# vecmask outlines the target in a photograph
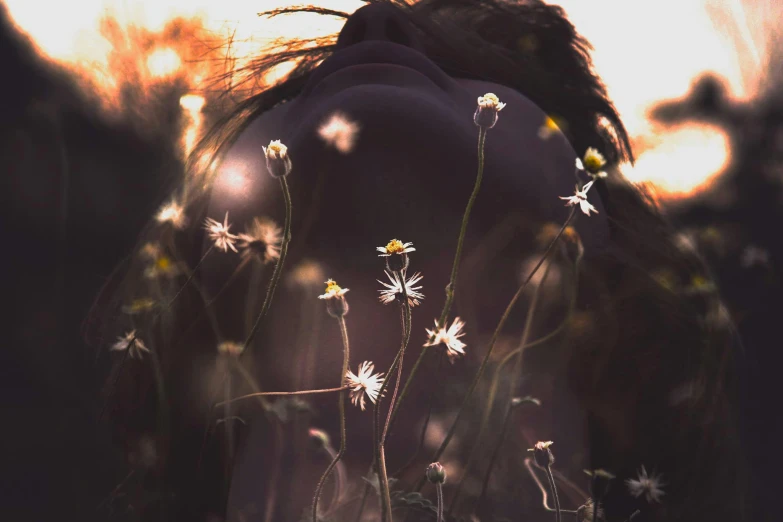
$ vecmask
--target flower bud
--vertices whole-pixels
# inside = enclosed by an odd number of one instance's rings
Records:
[[[597,469],[595,470],[584,470],[587,475],[591,477],[591,481],[590,490],[593,497],[600,502],[608,492],[611,482],[615,477],[615,475],[604,469]]]
[[[604,510],[599,506],[597,510],[591,499],[587,499],[584,505],[580,506],[577,510],[576,516],[577,522],[596,522],[604,520]]]
[[[335,318],[339,318],[345,316],[349,311],[349,306],[347,301],[344,297],[340,296],[326,301],[326,305],[327,311],[329,315]]]
[[[267,168],[272,177],[277,178],[288,175],[291,172],[292,164],[287,152],[287,147],[278,140],[272,140],[268,147],[262,147],[265,155]]]
[[[535,444],[534,448],[527,450],[534,453],[534,458],[537,465],[543,468],[547,468],[554,464],[555,460],[554,456],[549,447],[554,443],[551,441],[544,442],[540,441]]]
[[[444,467],[438,462],[434,462],[429,465],[426,470],[425,474],[427,479],[430,483],[437,484],[441,484],[445,483],[446,479],[446,471]]]
[[[492,93],[488,93],[483,96],[477,98],[478,106],[474,114],[474,123],[478,126],[487,129],[492,128],[496,123],[498,119],[498,112],[504,108],[506,104],[505,103],[501,103],[496,95]]]

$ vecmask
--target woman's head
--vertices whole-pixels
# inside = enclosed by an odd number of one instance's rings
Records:
[[[174,196],[191,225],[153,224],[117,295],[121,303],[155,302],[145,317],[127,313],[116,323],[135,328],[154,349],[159,366],[124,365],[117,381],[118,426],[135,442],[156,432],[169,483],[182,495],[206,489],[201,505],[181,509],[221,511],[229,487],[234,518],[251,503],[261,514],[277,482],[279,502],[273,515],[285,519],[309,504],[310,479],[323,465],[300,445],[310,426],[337,434],[333,400],[310,399],[307,413],[297,401],[271,401],[241,407],[222,419],[218,430],[210,406],[219,397],[250,391],[334,387],[340,383],[340,332],[316,297],[324,289],[312,283],[330,276],[351,289],[348,324],[353,346],[352,369],[368,358],[385,372],[397,351],[400,328],[396,312],[376,301],[384,266],[373,250],[393,237],[414,242],[410,273],[422,271],[425,300],[414,310],[410,365],[443,303],[462,217],[479,165],[477,148],[484,151],[483,181],[467,230],[453,313],[466,320],[468,355],[452,367],[436,370],[436,357],[426,362],[445,418],[456,413],[499,318],[515,290],[569,211],[558,197],[572,195],[579,176],[573,161],[589,147],[598,147],[612,166],[631,156],[627,135],[588,59],[587,46],[558,8],[535,2],[422,0],[410,6],[395,2],[373,2],[351,15],[337,38],[314,49],[295,42],[283,54],[259,58],[259,70],[290,58],[300,60],[286,80],[240,103],[236,110],[216,123],[193,154],[183,186]],[[732,450],[731,411],[725,377],[730,359],[727,332],[715,318],[718,297],[690,283],[708,275],[695,254],[679,247],[647,199],[612,169],[608,180],[598,180],[589,198],[599,214],[577,219],[573,225],[585,248],[582,260],[557,251],[537,302],[524,296],[505,328],[492,368],[518,344],[534,301],[538,303],[528,334],[536,338],[555,328],[561,334],[524,353],[524,386],[508,391],[516,365],[497,373],[504,384],[499,402],[521,393],[539,396],[545,406],[514,421],[517,442],[504,446],[508,464],[498,467],[487,502],[478,508],[501,517],[541,499],[524,466],[521,445],[552,438],[565,474],[584,467],[608,467],[624,479],[640,465],[659,466],[680,490],[669,491],[670,508],[648,511],[681,520],[702,508],[686,503],[700,475],[685,465],[708,466],[711,458]],[[271,217],[281,225],[285,210],[278,182],[267,174],[262,147],[279,138],[286,145],[294,167],[288,179],[293,204],[292,239],[283,278],[257,336],[242,356],[216,347],[245,339],[262,304],[276,255],[265,247],[259,257],[212,250],[200,226],[206,216],[222,221],[227,211],[232,233],[246,233],[245,245],[280,232],[261,221]],[[419,378],[389,442],[402,464],[417,444],[419,424],[427,413],[428,379]],[[370,417],[349,413],[348,477],[356,488],[372,457]],[[481,148],[473,117],[478,97],[491,92],[506,104]],[[448,455],[452,467],[462,468],[477,432],[464,426]],[[617,518],[634,502],[616,485],[607,513]],[[481,465],[467,470],[466,497],[477,500],[474,483],[485,471]],[[497,484],[502,477],[529,489],[524,494]],[[163,382],[168,406],[157,406],[156,382]],[[283,462],[284,473],[270,466],[253,462]],[[480,420],[483,400],[468,415]],[[704,425],[716,434],[698,441]]]

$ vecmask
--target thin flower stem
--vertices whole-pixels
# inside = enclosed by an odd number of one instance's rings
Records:
[[[273,296],[276,288],[281,277],[283,267],[291,238],[291,228],[292,206],[290,192],[285,175],[279,178],[285,204],[285,215],[284,228],[280,251],[280,255],[277,261],[269,284],[264,302],[253,326],[244,344],[246,351],[251,348],[251,343],[258,331],[262,320],[270,308]]]
[[[344,486],[346,483],[346,471],[344,463],[338,462],[336,469],[335,485],[330,502],[325,514],[327,516],[337,510],[339,506],[339,502],[342,496]],[[330,446],[326,446],[325,449],[333,460],[336,456],[336,451]]]
[[[124,366],[128,358],[131,344],[135,342],[137,336],[135,333],[127,344],[125,350],[123,350],[123,355],[117,368],[115,377],[111,387],[108,392],[108,395],[102,406],[97,419],[99,424],[102,420],[107,407],[112,398]]]
[[[405,274],[401,271],[397,271],[396,276],[400,283],[402,291],[401,319],[403,332],[402,337],[399,360],[397,367],[397,377],[394,390],[389,405],[389,409],[385,425],[380,440],[381,445],[385,444],[390,424],[391,417],[394,407],[402,376],[404,356],[411,334],[411,312],[405,280]]]
[[[264,522],[272,522],[274,519],[277,497],[277,488],[279,481],[282,464],[282,459],[284,451],[285,441],[282,424],[278,418],[275,423],[276,433],[276,448],[272,473],[269,480],[266,498],[265,509]]]
[[[560,504],[555,481],[551,471],[551,467],[547,465],[546,472],[550,485],[551,490],[554,498],[556,514],[556,522],[561,522],[561,511]]]
[[[429,422],[431,418],[433,407],[435,391],[434,385],[430,391],[428,402],[428,408],[427,415],[421,429],[419,440],[416,449],[410,459],[392,476],[398,476],[415,462],[416,458],[423,447]],[[434,374],[433,383],[438,382],[441,365],[445,354],[445,350],[441,350],[439,353],[436,369]]]
[[[444,502],[443,498],[442,483],[435,483],[437,498],[437,522],[443,522],[443,508]]]
[[[355,517],[354,522],[360,522],[362,517],[363,512],[371,487],[370,481],[365,480],[364,489],[361,498],[360,504]],[[373,469],[371,466],[369,473],[372,473]]]
[[[231,376],[231,372],[227,371],[224,383],[224,400],[223,404],[224,408],[224,417],[226,420],[225,425],[227,441],[227,446],[228,458],[226,464],[229,469],[235,453],[234,448],[234,440],[233,423],[228,421],[231,417],[231,403],[229,402],[231,395],[231,387],[232,381]]]
[[[205,303],[205,308],[212,306],[218,299],[226,289],[230,287],[231,283],[233,283],[244,268],[252,259],[251,257],[247,257],[240,262],[240,263],[225,282],[214,296]]]
[[[472,209],[479,192],[483,176],[484,166],[484,148],[487,129],[483,127],[479,127],[478,144],[478,169],[474,187],[464,211],[449,283],[446,288],[446,299],[438,324],[436,331],[444,326],[448,317],[453,302],[459,266],[461,258],[467,227]],[[434,337],[429,340],[432,341]]]
[[[380,404],[384,391],[396,366],[397,369],[397,377],[394,390],[390,402],[386,421],[382,430],[378,433],[377,440],[376,460],[378,464],[378,473],[382,507],[382,522],[391,522],[391,503],[385,459],[385,451],[384,447],[401,378],[404,353],[410,337],[411,314],[406,285],[404,271],[396,271],[395,275],[400,283],[402,293],[401,316],[402,339],[400,348],[381,386],[379,397],[374,409],[375,425],[380,427]]]
[[[203,255],[201,258],[191,271],[188,277],[185,282],[180,288],[175,295],[167,305],[167,307],[170,307],[188,285],[195,275],[197,270],[210,253],[214,250],[215,246],[216,245],[212,244]]]
[[[321,477],[317,485],[314,495],[312,507],[312,518],[313,522],[318,522],[318,504],[321,492],[330,474],[345,453],[346,447],[345,398],[345,390],[349,388],[348,386],[342,386],[338,401],[339,416],[340,422],[340,446],[338,451]],[[343,362],[340,382],[344,383],[349,368],[350,348],[348,334],[344,316],[339,316],[337,320],[340,328],[343,346]]]
[[[497,380],[493,378],[492,387],[485,406],[479,431],[466,460],[465,468],[461,475],[447,513],[451,514],[461,493],[464,481],[478,453],[478,449],[488,426],[491,412],[495,397]],[[551,261],[547,263],[540,283],[535,287],[527,313],[522,335],[519,344],[520,347],[527,345],[533,319],[537,308],[540,291],[548,276],[552,264]],[[518,374],[521,370],[522,351],[520,349],[517,356],[515,368],[513,374],[509,395],[509,406],[515,390],[517,386],[517,380]],[[510,415],[507,410],[506,419]],[[498,377],[497,371],[494,377]]]
[[[525,466],[529,474],[536,484],[542,495],[542,505],[545,510],[551,512],[555,512],[556,510],[548,505],[548,495],[546,489],[533,469],[531,458],[526,458],[524,461]],[[561,509],[561,513],[577,514],[576,510]]]
[[[507,306],[491,338],[484,357],[480,366],[469,387],[462,404],[443,441],[440,446],[431,459],[432,463],[438,461],[448,445],[456,430],[457,425],[466,411],[469,402],[487,365],[496,342],[514,306],[534,275],[542,265],[552,251],[554,246],[559,239],[563,232],[575,215],[577,207],[573,207],[558,233],[552,240],[539,261],[522,284],[518,289]],[[419,491],[424,483],[424,478],[421,478],[414,490]]]
[[[484,498],[486,494],[491,473],[504,441],[510,421],[513,408],[510,402],[507,407],[502,428],[489,462],[484,478],[481,491],[475,506],[479,506]],[[450,512],[453,506],[454,501],[452,501],[452,507],[450,507]],[[468,473],[464,473],[463,477],[467,474]],[[456,494],[455,499],[456,501],[457,495]]]
[[[258,399],[258,401],[264,410],[268,410],[270,406],[269,403],[262,393],[260,386],[249,372],[245,366],[241,363],[237,357],[231,357],[233,365],[251,388]]]
[[[222,406],[228,403],[238,402],[237,401],[255,397],[270,396],[285,396],[304,395],[324,393],[341,392],[349,390],[350,386],[339,387],[326,389],[308,390],[285,392],[261,392],[253,393],[234,398],[230,400],[221,402],[215,405],[217,407]]]
[[[478,145],[478,168],[473,190],[464,211],[449,283],[446,287],[446,300],[434,332],[438,331],[445,326],[453,302],[457,279],[467,227],[473,206],[480,190],[484,168],[484,148],[487,129],[479,126]],[[415,376],[427,351],[427,347],[424,347],[416,361],[404,385],[398,401],[391,413],[391,421],[392,423],[402,403],[407,396],[409,387]],[[434,335],[428,339],[428,344],[434,341]]]

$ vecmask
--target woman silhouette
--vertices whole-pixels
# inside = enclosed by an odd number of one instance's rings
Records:
[[[670,229],[645,194],[625,180],[613,166],[632,157],[626,132],[599,79],[591,71],[587,45],[557,7],[535,2],[421,0],[414,4],[377,0],[350,15],[335,41],[291,42],[284,52],[259,58],[256,75],[285,61],[297,64],[285,80],[240,103],[234,112],[217,123],[192,154],[186,179],[152,223],[114,296],[110,325],[115,335],[133,332],[117,345],[115,372],[108,378],[109,415],[137,477],[126,498],[143,518],[254,520],[296,520],[311,509],[316,484],[341,442],[335,394],[249,399],[213,407],[227,399],[257,391],[326,389],[341,386],[341,332],[318,298],[328,277],[349,288],[346,323],[351,342],[351,372],[364,360],[374,361],[377,371],[388,372],[399,347],[400,324],[394,309],[377,300],[385,264],[374,249],[394,238],[413,243],[409,275],[420,271],[423,297],[412,313],[412,337],[403,365],[403,380],[414,374],[409,389],[401,393],[385,450],[396,520],[434,517],[434,493],[426,485],[416,497],[417,484],[434,454],[450,473],[444,489],[447,517],[484,520],[555,515],[545,471],[535,466],[526,451],[538,441],[554,441],[554,480],[562,509],[589,521],[595,501],[606,520],[739,520],[744,510],[732,379],[733,331],[701,261]],[[353,408],[347,411],[347,450],[322,489],[317,516],[324,520],[380,519],[377,497],[363,480],[374,459],[372,413]],[[411,369],[443,304],[462,218],[478,169],[476,100],[489,92],[504,103],[495,126],[484,126],[483,181],[468,223],[452,314],[465,322],[465,355],[427,347],[415,372]],[[576,181],[585,193],[590,172],[573,166],[593,146],[607,159],[608,177],[596,176],[587,200],[597,213],[578,213],[504,325],[472,400],[464,401],[505,307],[572,211],[561,198],[573,196]],[[277,180],[268,173],[265,157],[280,139],[290,160],[291,241],[269,312],[254,328],[283,245],[280,235],[286,209]],[[615,477],[605,495],[585,474],[581,470],[607,470]],[[538,398],[511,414],[512,397]],[[512,355],[523,335],[528,345],[518,362]],[[455,436],[436,454],[452,424]],[[308,8],[325,15],[342,15],[326,9]],[[392,400],[392,381],[381,406]],[[441,364],[445,352],[454,365]]]

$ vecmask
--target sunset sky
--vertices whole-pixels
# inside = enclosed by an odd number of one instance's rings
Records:
[[[728,160],[727,137],[717,128],[691,125],[664,130],[653,125],[645,114],[656,101],[682,97],[697,76],[709,70],[724,78],[733,98],[744,101],[758,94],[779,9],[773,0],[660,0],[653,2],[642,0],[564,0],[560,2],[579,31],[594,45],[594,66],[604,80],[634,140],[638,161],[635,168],[626,167],[623,172],[634,181],[651,181],[663,191],[682,195],[700,189]],[[296,15],[271,21],[257,17],[256,12],[278,6],[297,5],[302,2],[261,0],[158,0],[154,1],[84,0],[77,2],[47,2],[46,16],[41,16],[41,3],[27,0],[4,0],[19,28],[28,34],[42,53],[64,65],[85,67],[98,77],[106,72],[105,64],[113,46],[98,31],[101,17],[114,17],[121,26],[137,25],[153,32],[161,30],[172,17],[200,18],[204,26],[217,34],[234,35],[236,56],[252,56],[275,38],[297,35],[310,36],[339,31],[341,20],[315,15]],[[180,67],[175,51],[157,49],[144,58],[151,72]],[[364,4],[358,0],[320,0],[317,4],[350,12]]]

